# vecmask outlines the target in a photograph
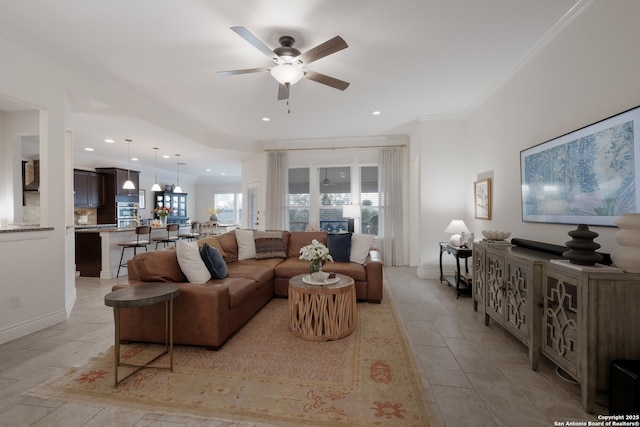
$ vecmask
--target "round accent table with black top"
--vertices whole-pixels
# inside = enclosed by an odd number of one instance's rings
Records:
[[[305,283],[303,279],[307,274],[301,274],[290,279],[289,284],[288,297],[290,312],[290,330],[293,335],[300,338],[313,341],[339,340],[351,334],[355,329],[356,295],[353,277],[337,274],[339,280],[332,284],[317,285]]]
[[[180,295],[180,288],[173,284],[158,282],[160,283],[151,283],[119,289],[108,294],[104,298],[106,305],[114,308],[115,336],[114,360],[115,362],[114,385],[117,389],[118,384],[138,371],[143,368],[165,369],[173,372],[173,300]],[[121,308],[139,307],[157,304],[165,301],[165,347],[164,351],[145,364],[137,364],[125,363],[120,361],[120,317],[119,312]],[[118,381],[118,368],[121,366],[136,367],[137,369]],[[169,366],[151,366],[149,365],[165,354],[169,354]]]

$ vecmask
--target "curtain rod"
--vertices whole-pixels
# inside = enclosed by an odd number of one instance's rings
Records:
[[[366,148],[384,148],[401,147],[403,148],[407,146],[407,144],[398,144],[396,145],[374,145],[352,146],[336,146],[328,147],[310,148],[312,147],[306,148],[307,147],[301,148],[296,148],[274,149],[264,149],[264,152],[290,151],[299,151],[322,150],[334,150],[343,149]]]

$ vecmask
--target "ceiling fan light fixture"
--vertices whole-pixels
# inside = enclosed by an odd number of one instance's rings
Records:
[[[270,72],[273,78],[281,84],[286,85],[291,85],[297,83],[304,75],[304,71],[299,67],[295,65],[287,63],[284,63],[271,68]]]

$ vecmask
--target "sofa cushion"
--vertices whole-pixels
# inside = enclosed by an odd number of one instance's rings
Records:
[[[228,268],[226,263],[217,248],[210,246],[205,242],[200,252],[201,257],[205,265],[211,274],[211,278],[216,279],[221,279],[226,277],[228,273]]]
[[[205,243],[212,247],[216,248],[222,257],[226,257],[227,255],[223,248],[222,247],[220,242],[217,237],[213,236],[209,236],[211,237],[208,237],[197,240],[198,247],[200,251]]]
[[[310,274],[310,262],[305,260],[301,260],[298,258],[290,257],[285,260],[281,263],[275,266],[274,272],[276,278],[290,278],[300,274]],[[328,262],[324,264],[323,269],[325,271],[329,271],[332,264],[332,262]]]
[[[194,283],[204,283],[211,279],[211,275],[202,259],[199,251],[195,242],[189,242],[185,240],[178,240],[176,247],[176,252],[179,265],[189,282]]]
[[[374,235],[360,234],[353,234],[352,237],[351,242],[350,261],[355,263],[364,264],[368,255],[370,250],[373,243]]]
[[[363,282],[367,281],[367,273],[365,265],[355,263],[347,262],[331,262],[323,266],[323,271],[328,272],[333,272],[338,274],[342,274],[353,278],[355,281],[359,281]]]
[[[223,257],[228,264],[231,262],[238,260],[238,248],[235,230],[216,236],[217,239],[224,252],[222,253]]]
[[[351,277],[356,281],[367,281],[367,273],[364,265],[354,263],[334,262],[328,262],[323,265],[322,270],[326,272],[333,272],[346,275]],[[300,274],[309,274],[309,262],[295,258],[287,258],[286,260],[276,266],[274,270],[276,278],[281,278],[289,279]]]
[[[322,231],[319,232],[291,232],[289,237],[289,241],[287,253],[287,257],[299,257],[301,248],[307,245],[311,244],[312,240],[316,240],[320,243],[327,245],[327,233]]]
[[[186,282],[187,278],[182,271],[178,262],[175,248],[170,248],[161,250],[139,253],[134,257],[137,273],[138,271],[138,280],[148,282]]]
[[[286,258],[286,254],[282,231],[254,231],[254,235],[256,255],[255,259],[276,258]]]
[[[274,279],[274,267],[283,261],[279,258],[272,258],[270,259],[258,260],[254,259],[248,260],[240,260],[229,264],[228,277],[243,278],[247,278],[255,281],[258,287],[260,287]]]
[[[247,300],[251,298],[255,298],[256,292],[256,282],[250,279],[244,278],[235,278],[231,280],[230,279],[228,288],[229,292],[229,308],[233,309],[247,304]],[[226,282],[229,279],[225,279]]]
[[[351,238],[351,233],[341,233],[339,234],[328,234],[328,240],[327,245],[330,254],[335,262],[350,262]]]
[[[253,230],[244,230],[236,229],[235,232],[237,241],[238,249],[238,260],[256,259],[256,250]]]

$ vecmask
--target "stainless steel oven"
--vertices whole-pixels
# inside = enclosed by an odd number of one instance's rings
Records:
[[[116,202],[116,211],[117,223],[118,227],[135,227],[137,223],[138,215],[138,204],[133,202]]]
[[[117,222],[117,226],[120,227],[136,227],[137,225],[137,220],[135,219],[118,219]]]

